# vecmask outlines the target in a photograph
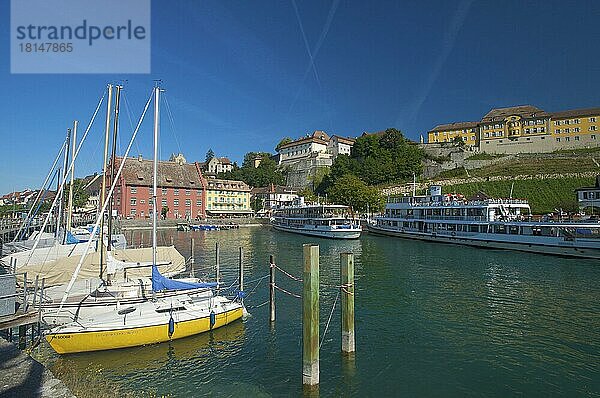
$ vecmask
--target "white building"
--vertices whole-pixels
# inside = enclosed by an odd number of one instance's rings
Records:
[[[596,176],[596,182],[595,187],[584,187],[576,189],[577,198],[579,207],[581,210],[593,208],[600,209],[600,176]]]
[[[279,157],[279,164],[285,165],[288,164],[293,164],[299,161],[315,157],[315,154],[321,154],[317,157],[333,159],[340,154],[350,155],[352,146],[356,140],[335,135],[330,137],[326,132],[317,130],[311,134],[279,147],[278,151]]]
[[[226,157],[217,158],[219,157],[213,157],[209,162],[204,164],[204,168],[207,173],[216,174],[232,171],[233,169],[233,165],[231,161]]]

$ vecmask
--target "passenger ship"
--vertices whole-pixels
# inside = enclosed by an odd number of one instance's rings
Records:
[[[325,238],[346,239],[355,239],[359,237],[362,231],[359,220],[355,219],[348,206],[329,204],[304,204],[304,198],[300,197],[296,202],[289,206],[284,206],[275,210],[271,221],[271,225],[278,230]]]
[[[442,195],[441,186],[432,186],[428,195],[391,198],[386,205],[384,215],[376,217],[374,223],[368,226],[370,232],[397,237],[484,247],[577,257],[600,259],[600,224],[596,222],[572,222],[534,221],[531,216],[530,207],[526,200],[516,199],[487,199],[466,201],[461,195]]]

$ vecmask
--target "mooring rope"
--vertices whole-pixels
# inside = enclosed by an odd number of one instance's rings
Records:
[[[296,298],[302,298],[302,296],[292,293],[276,285],[272,285],[278,290],[279,290],[284,293]]]
[[[303,282],[304,281],[300,278],[294,276],[283,269],[275,264],[273,264],[274,267],[280,271],[289,278],[299,282]]]
[[[323,335],[319,347],[320,349],[325,339],[331,320],[337,303],[340,293],[339,289],[336,297],[329,316]]]

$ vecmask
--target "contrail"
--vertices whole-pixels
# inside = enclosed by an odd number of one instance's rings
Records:
[[[288,115],[290,114],[300,95],[304,83],[312,68],[319,87],[322,90],[320,79],[314,62],[317,55],[330,29],[334,17],[340,2],[339,0],[334,0],[330,8],[326,21],[313,51],[311,51],[300,17],[296,2],[292,0],[292,2],[297,20],[301,31],[307,52],[309,56],[309,63],[306,68],[302,81],[290,106],[288,111]]]
[[[431,90],[450,54],[455,44],[457,36],[463,25],[472,4],[474,0],[462,0],[459,4],[444,38],[444,43],[443,48],[434,65],[432,72],[426,81],[421,91],[416,98],[414,103],[407,111],[405,122],[414,123],[425,101],[430,94]],[[396,121],[396,126],[403,120],[400,115]]]

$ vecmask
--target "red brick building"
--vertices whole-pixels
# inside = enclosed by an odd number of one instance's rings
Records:
[[[158,165],[157,200],[159,215],[164,207],[168,208],[165,218],[174,219],[181,218],[190,219],[205,218],[206,194],[206,181],[202,176],[200,166],[197,162],[188,164],[182,156],[169,161],[160,161]],[[114,207],[118,216],[129,218],[151,218],[152,210],[153,161],[140,158],[127,158],[114,195]],[[115,170],[120,166],[122,158],[117,158]]]

